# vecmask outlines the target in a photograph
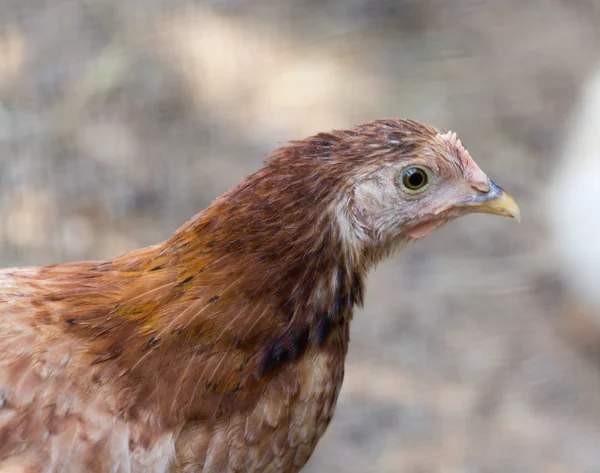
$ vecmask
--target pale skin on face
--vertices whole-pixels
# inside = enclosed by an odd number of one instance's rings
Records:
[[[467,150],[454,132],[449,131],[444,134],[438,134],[436,138],[446,144],[456,148],[461,162],[456,164],[461,165],[464,169],[465,178],[474,190],[484,193],[490,192],[489,178],[479,167],[472,158]],[[405,233],[409,236],[415,239],[421,239],[427,236],[439,227],[444,224],[444,219],[430,222],[408,229]],[[456,160],[454,152],[446,154],[447,159]]]
[[[425,237],[448,221],[461,215],[477,212],[499,214],[519,218],[519,212],[514,199],[493,183],[474,161],[454,132],[439,133],[435,138],[439,145],[427,150],[425,158],[421,157],[400,162],[395,166],[380,170],[376,175],[360,183],[354,190],[354,202],[358,208],[357,217],[361,224],[354,226],[367,228],[375,239],[387,234],[400,234],[413,239],[420,239]],[[431,182],[429,186],[421,192],[409,193],[403,191],[398,179],[402,171],[415,166],[426,169]]]

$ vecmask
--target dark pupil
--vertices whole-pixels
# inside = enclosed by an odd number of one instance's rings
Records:
[[[425,182],[425,177],[423,172],[417,169],[413,169],[408,171],[405,180],[407,187],[414,189],[419,188],[423,186]]]

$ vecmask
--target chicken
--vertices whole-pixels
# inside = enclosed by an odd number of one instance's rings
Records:
[[[342,384],[353,308],[363,304],[366,273],[382,259],[457,217],[474,212],[520,217],[516,202],[481,171],[453,132],[444,133],[411,120],[378,120],[349,130],[318,134],[276,150],[261,168],[181,227],[169,241],[102,262],[78,262],[35,268],[7,269],[0,273],[0,472],[193,472],[216,473],[251,472],[297,472],[303,467],[330,422]]]

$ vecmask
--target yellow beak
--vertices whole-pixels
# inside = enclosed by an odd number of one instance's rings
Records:
[[[521,217],[520,210],[514,198],[509,194],[490,180],[490,191],[485,194],[479,195],[464,203],[459,206],[469,207],[469,210],[474,213],[484,213],[512,217],[520,222]]]

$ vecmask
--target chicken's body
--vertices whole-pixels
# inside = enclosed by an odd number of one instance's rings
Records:
[[[343,376],[343,363],[348,339],[346,330],[338,330],[319,348],[308,347],[297,362],[274,374],[267,383],[246,383],[253,386],[245,396],[253,399],[236,401],[236,395],[208,385],[211,373],[206,373],[196,391],[197,402],[207,404],[187,420],[177,420],[178,410],[183,409],[175,393],[186,371],[199,369],[184,362],[163,367],[174,372],[163,375],[159,369],[152,381],[171,398],[161,400],[168,412],[173,402],[172,418],[158,419],[152,410],[137,411],[138,406],[114,398],[124,387],[105,370],[109,360],[94,363],[78,340],[65,337],[60,325],[69,323],[71,313],[53,312],[52,305],[39,307],[37,297],[31,299],[27,293],[61,293],[63,284],[44,269],[6,271],[0,275],[0,301],[6,308],[0,316],[0,386],[12,387],[2,391],[0,399],[0,458],[5,460],[0,471],[29,472],[224,472],[295,472],[304,465],[331,419]],[[242,369],[234,375],[238,383],[244,384],[246,373]],[[139,395],[152,399],[153,393],[144,390]],[[217,352],[216,357],[224,357],[227,352]],[[224,370],[229,361],[225,358],[222,362]],[[10,469],[11,464],[25,469]]]
[[[303,466],[330,421],[341,385],[348,340],[347,322],[331,329],[331,334],[315,333],[320,343],[309,344],[310,333],[275,336],[265,345],[254,342],[243,344],[242,332],[255,332],[239,315],[239,324],[206,335],[202,346],[186,348],[187,338],[204,336],[187,319],[161,333],[129,334],[129,319],[110,320],[110,309],[103,304],[116,305],[124,297],[131,301],[147,291],[153,299],[177,286],[177,277],[154,271],[157,279],[140,289],[136,286],[147,278],[137,271],[115,272],[103,263],[85,263],[50,267],[7,270],[0,274],[0,386],[7,386],[0,398],[0,458],[25,468],[24,472],[232,472],[295,472]],[[141,338],[129,353],[106,336]],[[350,317],[350,306],[340,313],[341,320]],[[144,316],[133,329],[143,332]],[[135,295],[126,296],[130,284],[137,288]],[[262,328],[253,335],[269,340]],[[74,301],[82,300],[83,308]]]
[[[479,170],[456,137],[408,120],[376,121],[352,130],[319,135],[278,150],[263,167],[181,228],[169,241],[104,262],[86,262],[0,272],[0,472],[193,472],[216,473],[251,472],[294,473],[303,467],[331,419],[342,382],[353,306],[362,304],[366,271],[393,251],[462,214],[477,211],[516,216],[514,203]],[[419,167],[426,169],[433,189],[423,195],[413,194],[411,177]]]

